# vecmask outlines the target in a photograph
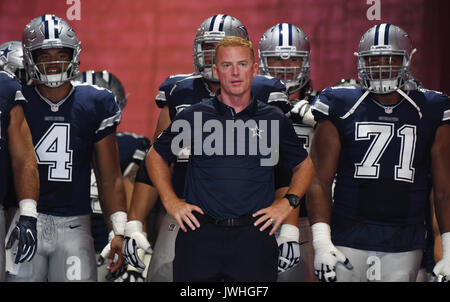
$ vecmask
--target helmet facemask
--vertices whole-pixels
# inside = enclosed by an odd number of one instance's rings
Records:
[[[405,51],[392,51],[390,52],[382,52],[376,56],[371,52],[366,54],[362,53],[358,54],[358,72],[363,86],[372,92],[378,94],[386,94],[391,93],[403,87],[410,77],[409,64],[410,61]]]
[[[310,78],[310,61],[309,52],[305,51],[296,51],[294,46],[277,46],[275,51],[264,51],[260,53],[260,63],[261,73],[275,77],[281,80],[286,85],[288,93],[291,94],[304,87],[308,82]],[[292,66],[286,66],[280,59],[284,61],[286,60],[290,60]],[[295,61],[299,61],[297,65]]]
[[[220,82],[214,76],[212,67],[214,64],[215,47],[225,36],[225,32],[207,32],[204,37],[197,38],[195,39],[194,43],[195,47],[194,54],[194,65],[197,71],[207,80],[215,82]],[[205,36],[210,36],[206,38]]]

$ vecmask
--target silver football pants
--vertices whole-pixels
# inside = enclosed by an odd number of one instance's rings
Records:
[[[11,273],[7,273],[6,280],[13,282],[17,281],[21,282],[25,281],[42,282],[46,281],[55,282],[78,281],[97,281],[97,271],[94,246],[90,228],[90,219],[89,215],[68,217],[60,217],[38,213],[37,230],[38,244],[36,254],[30,262],[26,262],[12,266]],[[15,225],[14,221],[11,225]]]

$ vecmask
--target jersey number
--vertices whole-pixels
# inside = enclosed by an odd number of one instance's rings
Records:
[[[355,178],[364,178],[377,179],[379,176],[379,170],[380,168],[379,161],[394,135],[394,124],[390,123],[361,122],[356,124],[355,133],[355,140],[368,140],[374,138],[369,148],[366,152],[362,161],[355,164]],[[401,181],[414,182],[414,174],[415,170],[412,166],[414,156],[416,141],[416,126],[410,125],[404,125],[396,131],[397,137],[401,138],[401,146],[398,165],[394,166],[394,178]]]
[[[48,174],[48,180],[57,181],[70,182],[72,179],[72,150],[69,149],[70,141],[69,142],[70,134],[70,124],[66,123],[54,123],[48,130],[36,145],[35,150],[37,157],[38,164],[49,165]]]

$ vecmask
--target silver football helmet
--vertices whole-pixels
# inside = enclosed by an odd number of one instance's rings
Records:
[[[3,70],[15,76],[21,83],[26,83],[26,74],[23,63],[23,54],[22,43],[19,41],[10,41],[0,45],[0,70]]]
[[[410,65],[412,56],[416,50],[412,48],[412,43],[410,38],[406,32],[398,26],[390,24],[379,24],[369,29],[362,37],[359,43],[358,52],[354,54],[358,56],[358,75],[363,87],[376,94],[387,94],[404,87],[409,88],[407,84],[411,77],[410,70]],[[399,65],[392,65],[393,56],[401,56],[403,62]],[[377,56],[387,57],[388,63],[384,63],[381,59],[377,61]],[[372,64],[371,60],[379,63]]]
[[[70,25],[64,20],[54,15],[47,14],[36,18],[26,25],[23,34],[22,40],[24,56],[24,66],[30,78],[49,87],[60,87],[64,82],[68,81],[77,75],[79,63],[79,56],[81,51],[81,47],[76,35]],[[36,50],[43,49],[49,49],[51,48],[67,48],[73,51],[71,61],[55,61],[36,64],[33,54]],[[49,64],[62,64],[62,72],[59,74],[47,74],[45,66]],[[40,64],[43,68],[43,73],[39,69]]]
[[[119,79],[113,74],[105,70],[101,71],[88,70],[80,73],[76,76],[73,80],[78,82],[91,84],[92,85],[96,85],[100,87],[105,88],[111,91],[115,95],[117,103],[122,111],[126,105],[128,96],[125,95],[125,91],[123,86]]]
[[[218,82],[218,80],[214,77],[212,69],[214,62],[215,49],[205,49],[205,43],[217,43],[227,36],[237,36],[249,40],[248,32],[244,25],[237,19],[231,16],[227,15],[218,14],[207,19],[201,24],[197,30],[193,45],[193,58],[195,70],[208,80]]]
[[[310,43],[305,33],[298,27],[294,25],[286,23],[280,23],[268,29],[263,35],[260,41],[258,52],[259,52],[259,57],[260,73],[266,75],[270,75],[278,78],[285,83],[290,94],[304,87],[310,81]],[[287,60],[293,57],[297,57],[302,59],[302,64],[298,67],[270,66],[268,62],[268,57],[275,57]]]

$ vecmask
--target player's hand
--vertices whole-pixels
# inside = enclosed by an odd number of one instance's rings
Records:
[[[331,241],[330,234],[330,229],[328,224],[319,222],[312,225],[314,254],[314,264],[315,274],[319,281],[324,282],[333,282],[337,281],[336,274],[336,264],[339,262],[343,264],[347,269],[353,269],[353,267],[344,254],[335,247]]]
[[[15,264],[22,263],[25,261],[31,261],[35,254],[37,247],[37,231],[36,227],[37,223],[37,218],[28,216],[20,215],[19,219],[7,242],[6,249],[11,249],[16,240],[18,240],[18,246],[17,253],[15,259]]]
[[[125,229],[125,239],[123,245],[122,252],[126,262],[130,265],[136,268],[141,271],[145,269],[145,265],[138,254],[138,248],[143,249],[146,253],[151,254],[152,250],[148,241],[143,231],[143,223],[137,220],[133,220],[126,223]]]
[[[192,231],[201,226],[199,222],[192,212],[195,211],[203,215],[204,215],[203,210],[199,207],[195,205],[187,203],[182,199],[176,198],[166,201],[165,205],[167,212],[176,220],[182,231],[186,232],[187,230],[184,224],[185,223]]]
[[[442,252],[442,257],[440,261],[434,266],[433,271],[432,273],[435,278],[437,278],[437,282],[450,282],[450,232],[446,232],[446,233],[441,234]]]
[[[294,103],[294,104],[292,108],[287,115],[292,119],[295,123],[308,125],[311,126],[315,126],[316,122],[312,113],[311,112],[311,107],[310,103],[306,100],[297,100],[295,99],[291,101]]]
[[[278,228],[290,213],[294,209],[290,205],[286,198],[282,198],[274,201],[272,205],[266,208],[261,209],[252,215],[253,217],[260,216],[253,225],[257,226],[262,224],[259,230],[263,231],[272,224],[273,226],[268,235],[273,235]]]
[[[118,235],[111,240],[110,245],[111,250],[110,251],[108,258],[109,265],[107,266],[107,270],[108,270],[113,273],[122,267],[124,263],[124,259],[122,253],[122,248],[124,240],[124,236]]]
[[[296,265],[300,262],[300,255],[299,234],[299,229],[295,226],[288,224],[281,225],[279,236],[277,238],[277,242],[279,250],[278,273],[283,273],[290,269]]]
[[[97,266],[102,266],[105,262],[105,258],[106,260],[109,255],[111,250],[111,242],[114,237],[114,233],[113,230],[111,230],[108,235],[108,242],[107,244],[102,250],[97,261]]]

